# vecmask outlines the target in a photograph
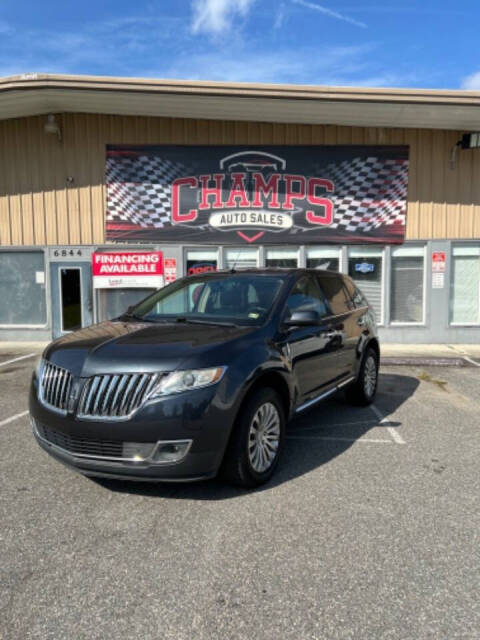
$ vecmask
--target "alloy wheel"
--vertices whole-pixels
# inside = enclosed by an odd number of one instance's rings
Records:
[[[364,370],[364,391],[367,397],[371,398],[375,392],[377,380],[377,366],[375,358],[371,354],[367,359],[365,363]]]
[[[280,418],[279,413],[274,404],[270,402],[266,402],[259,407],[255,413],[250,425],[248,440],[248,450],[249,460],[252,467],[257,473],[264,473],[269,469],[277,457],[280,439]]]

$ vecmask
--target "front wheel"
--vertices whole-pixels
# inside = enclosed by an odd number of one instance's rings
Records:
[[[275,390],[268,387],[257,391],[249,398],[240,409],[240,413],[229,443],[223,464],[222,473],[226,480],[237,486],[252,488],[265,483],[271,478],[277,466],[285,435],[285,415],[281,400]]]
[[[378,382],[378,371],[379,367],[378,356],[374,349],[368,348],[365,353],[360,368],[359,374],[357,380],[350,386],[346,390],[345,394],[348,401],[355,405],[366,406],[370,405],[373,401],[376,394]]]

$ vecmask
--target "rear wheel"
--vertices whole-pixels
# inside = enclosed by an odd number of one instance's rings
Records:
[[[352,385],[347,388],[345,393],[347,400],[353,404],[363,406],[367,406],[373,402],[376,394],[378,382],[378,367],[379,369],[378,355],[374,349],[368,348],[364,355],[357,380]]]
[[[285,417],[282,403],[277,393],[272,388],[265,388],[257,391],[247,399],[241,409],[224,458],[222,473],[226,480],[235,485],[245,487],[256,487],[268,481],[275,471],[283,444],[285,431]]]

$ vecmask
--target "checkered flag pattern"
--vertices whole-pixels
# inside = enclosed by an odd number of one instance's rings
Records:
[[[347,232],[366,233],[384,226],[405,225],[408,176],[408,160],[367,157],[359,157],[324,166],[316,165],[312,174],[327,178],[333,182],[335,190],[334,194],[329,195],[334,204],[334,221],[328,228]],[[195,174],[195,168],[163,158],[144,154],[132,156],[113,155],[108,157],[106,165],[107,199],[107,223],[135,225],[142,228],[162,228],[171,226],[171,184],[174,179]],[[293,226],[292,233],[303,232],[308,229],[301,224]]]
[[[147,155],[137,156],[115,156],[107,157],[106,166],[107,208],[107,223],[126,224],[134,224],[144,228],[162,228],[171,224],[170,212],[171,208],[171,183],[177,178],[192,174],[192,168],[180,163],[173,162],[168,159]]]
[[[329,228],[343,230],[350,232],[367,232],[385,225],[405,225],[408,178],[408,160],[367,157],[344,161],[324,167],[315,167],[317,175],[330,179],[334,183],[335,193],[330,197],[334,204],[334,220]]]

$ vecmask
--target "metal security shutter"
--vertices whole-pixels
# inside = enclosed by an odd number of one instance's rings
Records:
[[[382,250],[366,248],[364,249],[352,249],[349,253],[349,266],[348,273],[364,295],[375,312],[376,318],[378,323],[383,323],[383,302],[382,298],[383,284],[383,255]]]
[[[461,324],[475,324],[480,323],[480,249],[472,247],[455,247],[453,252],[452,269],[451,298],[451,322]]]
[[[225,255],[225,267],[238,269],[247,268],[255,268],[258,264],[258,250],[256,249],[243,248],[237,249],[227,249]]]
[[[404,247],[392,250],[391,273],[391,315],[390,320],[394,322],[411,323],[424,323],[423,305],[424,293],[424,247]]]
[[[266,259],[265,263],[267,267],[272,267],[295,268],[298,266],[298,249],[286,249],[266,249]]]

